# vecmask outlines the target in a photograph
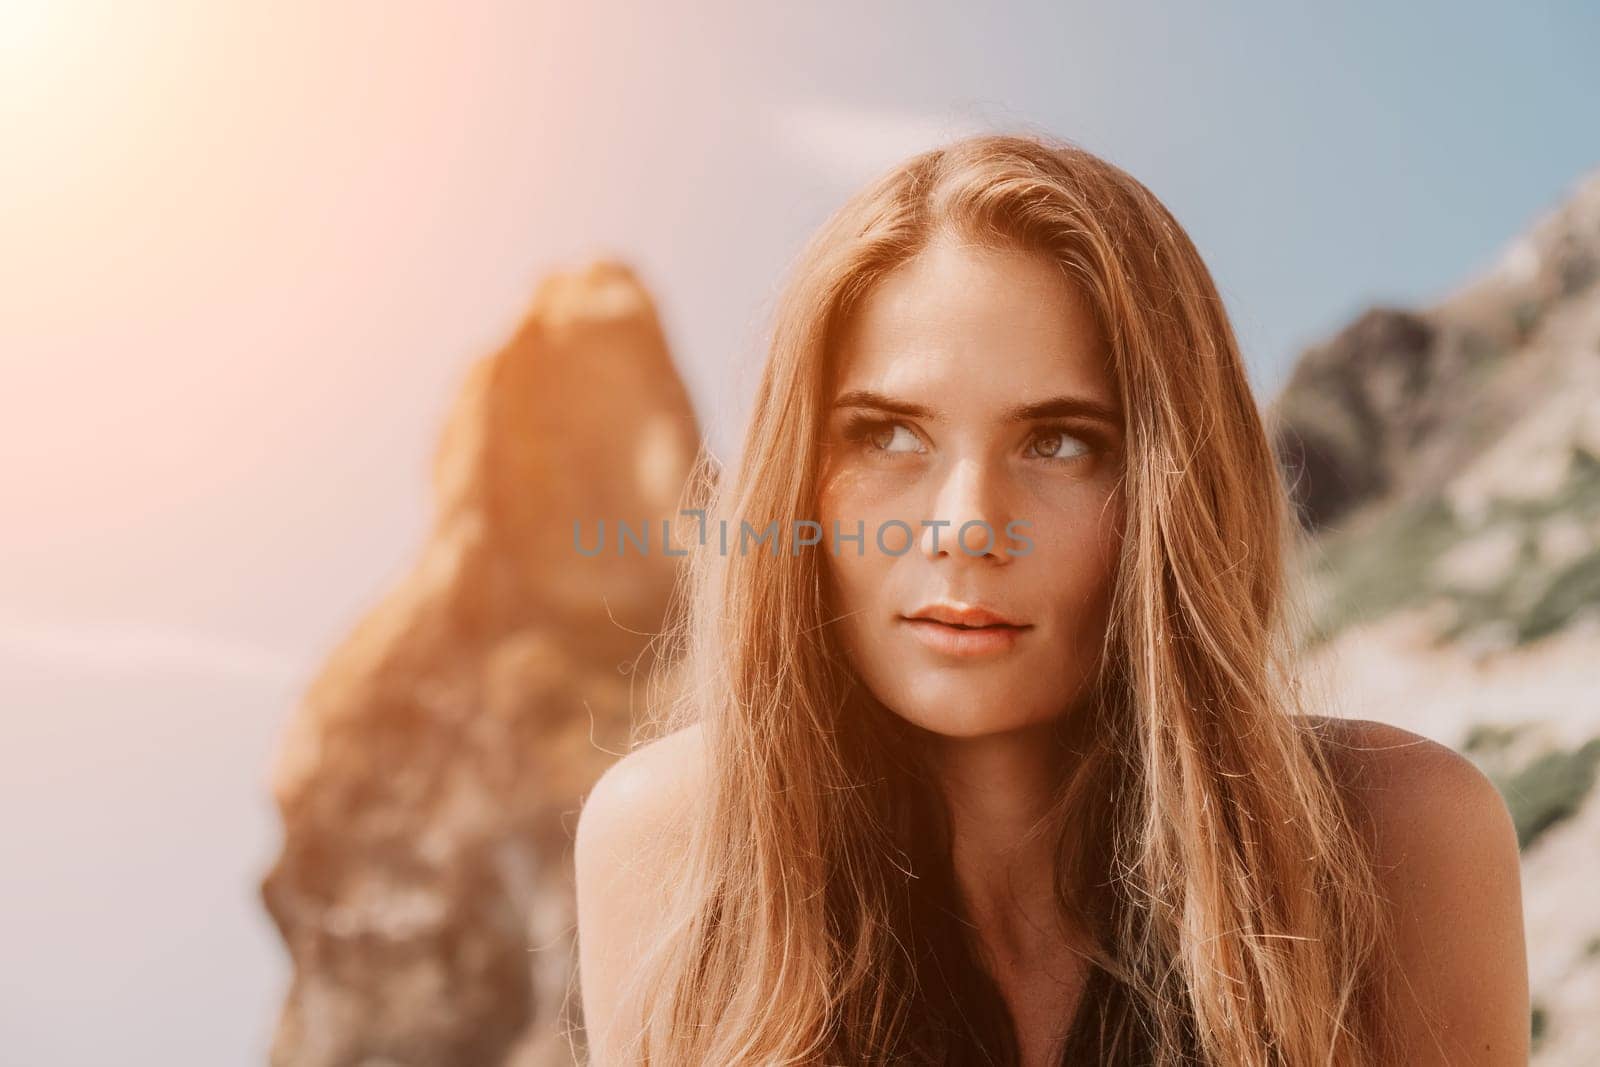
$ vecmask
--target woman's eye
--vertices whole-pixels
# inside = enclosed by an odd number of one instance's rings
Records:
[[[893,423],[873,433],[870,439],[874,445],[884,451],[895,452],[914,452],[920,450],[919,442],[914,434],[902,424]]]
[[[1081,439],[1063,430],[1050,430],[1041,433],[1034,438],[1032,453],[1040,458],[1053,459],[1075,458],[1086,453],[1090,450],[1087,444]]]
[[[901,423],[878,419],[857,419],[849,421],[845,429],[845,435],[848,440],[864,444],[871,451],[897,453],[918,452],[922,450],[919,439],[908,427]]]
[[[848,420],[842,432],[845,438],[872,453],[885,454],[910,454],[924,452],[922,441],[908,425],[893,420],[859,417]],[[1084,437],[1062,427],[1038,431],[1030,441],[1027,450],[1028,457],[1046,460],[1065,460],[1078,458],[1094,451],[1093,445]]]

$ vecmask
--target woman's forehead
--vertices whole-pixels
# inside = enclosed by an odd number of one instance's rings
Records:
[[[834,395],[862,390],[894,396],[929,407],[1014,406],[1020,394],[1036,398],[1067,393],[1114,405],[1116,393],[1098,323],[1086,299],[1052,261],[1041,255],[948,244],[933,246],[880,281],[857,306],[840,337],[832,383]]]

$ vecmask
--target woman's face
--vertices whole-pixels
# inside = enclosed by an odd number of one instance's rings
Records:
[[[1122,525],[1122,423],[1105,349],[1090,308],[1050,259],[1022,252],[988,250],[943,237],[887,277],[859,305],[842,339],[830,393],[819,507],[833,626],[859,678],[881,703],[910,722],[941,735],[967,737],[1004,732],[1054,719],[1072,708],[1093,680],[1104,632]],[[951,622],[994,622],[973,612],[987,611],[1013,625],[960,629]],[[915,617],[946,610],[945,622]]]

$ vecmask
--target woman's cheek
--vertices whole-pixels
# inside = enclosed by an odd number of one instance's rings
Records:
[[[855,535],[858,522],[864,525],[867,554],[876,550],[872,534],[882,522],[894,517],[915,524],[915,520],[903,514],[907,485],[903,476],[857,464],[841,463],[828,470],[819,495],[819,511],[824,530],[824,545],[832,545],[833,523],[837,521],[841,534]],[[842,551],[852,551],[852,542],[846,544]]]
[[[1020,510],[1031,512],[1038,527],[1048,522],[1052,528],[1064,531],[1067,538],[1079,544],[1103,540],[1105,528],[1120,527],[1120,492],[1100,478],[1072,477],[1057,473],[1054,477],[1036,476],[1024,482],[1025,490],[1020,495]]]

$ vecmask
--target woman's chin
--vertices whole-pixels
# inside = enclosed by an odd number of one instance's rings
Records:
[[[913,709],[903,705],[893,708],[895,714],[928,733],[952,739],[972,739],[1009,733],[1050,722],[1052,716],[1020,713],[1016,706],[985,708],[984,703],[993,701],[993,694],[984,697],[918,705]]]

